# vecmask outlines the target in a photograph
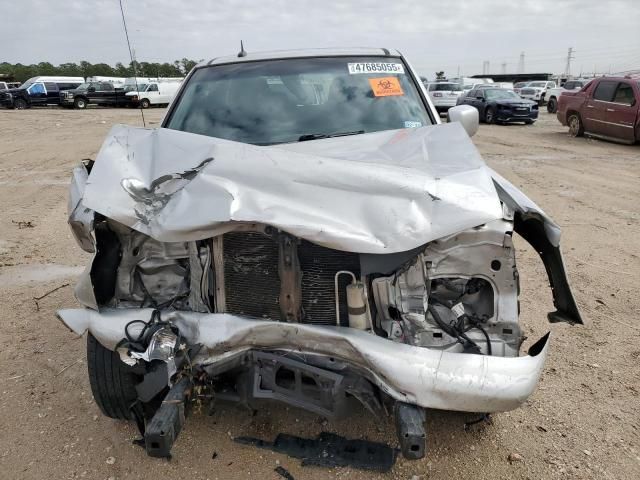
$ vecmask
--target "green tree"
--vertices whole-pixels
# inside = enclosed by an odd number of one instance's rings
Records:
[[[183,58],[180,62],[181,66],[181,70],[184,75],[188,74],[191,70],[197,63],[196,61],[185,58]]]
[[[100,64],[95,64],[90,67],[89,70],[91,74],[87,76],[115,76],[114,68],[105,63],[98,63]]]
[[[100,76],[134,77],[134,66],[138,76],[155,77],[177,77],[186,75],[198,62],[185,58],[170,63],[146,62],[132,62],[127,66],[120,62],[116,63],[114,67],[106,63],[93,64],[85,60],[75,63],[71,62],[54,65],[49,62],[40,62],[36,64],[26,65],[19,63],[0,62],[0,74],[11,77],[16,81],[24,82],[30,78],[38,76],[79,76],[83,77]]]

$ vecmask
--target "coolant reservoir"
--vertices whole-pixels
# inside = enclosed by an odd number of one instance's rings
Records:
[[[364,330],[368,328],[368,320],[366,302],[363,282],[355,282],[348,285],[346,288],[348,311],[349,327]]]

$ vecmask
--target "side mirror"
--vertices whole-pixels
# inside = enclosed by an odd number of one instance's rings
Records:
[[[479,113],[477,109],[468,105],[459,105],[449,109],[447,115],[447,122],[460,122],[467,133],[471,137],[478,131],[479,125]]]
[[[92,93],[96,91],[95,87],[89,87],[88,90],[88,92]]]
[[[475,97],[479,100],[484,101],[484,97],[480,96]]]

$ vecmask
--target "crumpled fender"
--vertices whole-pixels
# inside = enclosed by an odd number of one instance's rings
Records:
[[[549,333],[529,348],[528,355],[513,358],[449,352],[399,343],[353,328],[278,322],[252,319],[236,315],[174,311],[161,313],[162,320],[171,322],[178,330],[187,344],[204,346],[192,360],[193,365],[212,365],[224,363],[253,349],[291,351],[298,355],[309,353],[329,356],[345,362],[355,367],[382,390],[394,399],[423,407],[470,412],[494,412],[511,410],[522,404],[535,390],[547,355]],[[113,350],[118,342],[123,338],[126,325],[133,320],[150,321],[153,309],[115,309],[98,312],[88,309],[59,310],[58,315],[69,328],[80,335],[88,330],[105,347]],[[130,324],[129,333],[134,336],[140,332],[142,323]]]
[[[521,236],[536,250],[544,264],[552,291],[553,300],[556,311],[548,313],[549,322],[561,322],[585,324],[573,295],[566,272],[560,246],[561,229],[542,209],[510,182],[496,172],[492,171],[493,180],[500,200],[515,212],[514,217],[514,230]]]

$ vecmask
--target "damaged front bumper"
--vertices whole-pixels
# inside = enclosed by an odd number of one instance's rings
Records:
[[[530,348],[527,356],[510,358],[473,354],[456,353],[393,342],[370,333],[351,328],[277,322],[268,320],[256,320],[229,314],[212,314],[178,311],[162,312],[162,319],[176,327],[187,344],[202,347],[191,361],[194,367],[204,367],[227,364],[253,350],[289,352],[299,358],[305,354],[324,356],[347,363],[393,399],[420,407],[471,412],[497,412],[515,409],[525,401],[534,391],[540,376],[548,350],[548,333]],[[96,311],[88,309],[59,310],[58,315],[71,330],[80,335],[88,331],[105,347],[113,350],[124,337],[126,325],[135,320],[151,321],[153,309],[124,309]],[[129,331],[142,327],[142,323],[136,323]]]

